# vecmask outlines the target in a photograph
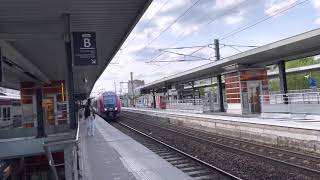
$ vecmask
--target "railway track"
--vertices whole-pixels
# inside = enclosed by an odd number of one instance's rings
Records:
[[[157,128],[168,131],[200,141],[212,144],[222,149],[236,153],[241,153],[245,154],[259,158],[278,164],[287,166],[296,170],[301,170],[309,174],[317,176],[317,174],[320,178],[320,156],[301,154],[303,153],[291,151],[269,146],[237,139],[227,137],[192,129],[193,128],[185,128],[170,126],[164,123],[160,125],[158,122],[158,124],[145,122],[145,120],[140,117],[126,117],[126,118]]]
[[[163,142],[128,125],[119,121],[118,123],[110,123],[115,127],[125,133],[128,133],[128,131],[134,132],[136,135],[132,137],[132,133],[130,136],[158,155],[167,161],[171,164],[190,176],[191,178],[199,180],[219,179],[224,180],[240,180],[241,178],[235,176],[219,168],[209,164],[201,160],[178,149]],[[136,137],[139,136],[139,138]]]

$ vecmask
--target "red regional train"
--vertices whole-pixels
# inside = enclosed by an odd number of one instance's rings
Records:
[[[107,120],[116,120],[119,118],[121,109],[120,102],[120,98],[113,92],[106,92],[94,99],[93,106],[96,113]]]

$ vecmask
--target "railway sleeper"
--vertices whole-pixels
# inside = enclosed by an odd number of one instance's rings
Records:
[[[182,163],[184,164],[175,165],[175,167],[180,168],[178,169],[189,167],[195,167],[196,165],[192,163]]]
[[[222,178],[211,176],[213,175],[207,175],[205,176],[193,177],[194,180],[213,180],[222,179]]]
[[[171,158],[165,159],[166,161],[171,162],[182,160],[185,158],[182,157],[175,157]]]
[[[185,160],[181,160],[174,162],[170,163],[175,166],[179,164],[186,163],[188,163],[189,162],[190,164],[190,161],[186,159]]]
[[[178,156],[175,154],[170,154],[172,155],[160,156],[164,159],[176,158]]]
[[[180,170],[182,170],[184,172],[196,171],[200,170],[204,170],[206,168],[199,166],[198,167],[194,167],[180,168]]]
[[[194,171],[187,172],[185,173],[192,177],[197,177],[211,174],[211,172],[209,170],[205,169],[206,170],[202,170]]]
[[[162,152],[158,153],[159,156],[164,157],[169,155],[173,155],[174,153],[166,151],[167,152]]]

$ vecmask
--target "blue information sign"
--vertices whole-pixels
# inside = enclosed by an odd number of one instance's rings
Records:
[[[73,42],[74,63],[74,65],[97,65],[97,59],[96,40],[96,33],[94,32],[72,32]]]

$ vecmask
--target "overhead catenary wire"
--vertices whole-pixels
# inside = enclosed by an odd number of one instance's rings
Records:
[[[167,0],[166,2],[162,4],[160,8],[153,14],[146,24],[145,27],[148,27],[152,21],[155,16],[156,18],[156,15],[160,12],[161,12],[162,9],[168,4],[170,0]],[[120,49],[123,51],[128,47],[130,43],[126,43],[128,44],[123,48]],[[129,41],[134,41],[138,34],[134,34],[136,35]]]
[[[181,59],[167,60],[161,60],[156,62],[183,62],[198,61],[206,61],[210,60],[206,58],[204,59],[197,59],[193,60],[189,59],[191,60],[187,59]],[[146,62],[149,63],[155,63],[153,62]]]
[[[221,18],[229,14],[230,13],[232,13],[232,11],[236,10],[242,6],[247,4],[245,3],[250,1],[252,0],[245,0],[241,2],[234,6],[230,9],[229,10],[224,12],[212,19],[209,22],[205,23],[204,23],[200,26],[207,25],[208,25]],[[208,46],[206,45],[204,46],[192,46],[180,47],[180,48],[181,49],[185,48],[189,48],[200,47],[200,48],[197,52],[205,48],[206,47]],[[171,45],[175,44],[181,40],[180,37],[185,31],[181,32],[178,36],[179,37],[178,40],[174,41],[176,42]],[[158,56],[163,54],[163,52],[159,52],[161,53],[155,58],[153,59],[159,58],[157,57],[160,57]],[[162,48],[165,49],[172,49],[170,48]],[[176,48],[171,48],[173,49],[180,49]],[[207,47],[211,48],[210,45]],[[196,52],[192,53],[193,54]],[[193,31],[192,33],[194,33]],[[211,45],[213,45],[212,43]],[[160,48],[159,50],[161,50]],[[152,59],[151,61],[153,61]]]
[[[260,20],[257,22],[253,24],[248,27],[244,27],[244,29],[237,29],[231,32],[233,33],[231,34],[228,33],[226,37],[223,37],[219,39],[222,40],[230,37],[245,30],[250,28],[271,18],[284,12],[287,11],[292,8],[302,4],[308,1],[309,0],[305,0],[298,3],[294,3],[293,5],[289,6],[289,8],[283,9],[280,11],[276,12],[276,14],[272,16],[264,17],[264,19]],[[235,45],[225,45],[220,48],[222,48],[227,46],[234,47],[245,47],[254,48],[259,46],[251,46]],[[156,70],[156,71],[160,69],[165,66],[166,66],[172,62],[169,62]],[[178,42],[176,41],[174,44],[175,44]],[[200,47],[200,49],[202,48],[204,47]],[[157,59],[159,56],[158,54]],[[161,55],[162,51],[160,54]],[[296,2],[298,2],[297,0]],[[210,24],[209,22],[208,24]],[[234,32],[235,31],[237,32]]]
[[[146,45],[141,49],[143,49],[147,48],[147,47],[160,37],[163,33],[169,29],[176,23],[184,16],[187,14],[188,14],[188,12],[198,4],[201,0],[198,0],[194,3],[186,10],[180,15],[168,26],[163,30],[161,30],[161,32],[153,39]],[[126,64],[125,67],[130,64],[130,62]],[[134,58],[131,59],[131,60],[132,61]]]
[[[226,46],[239,47],[244,47],[253,48],[258,47],[260,46],[246,45],[240,45],[226,44],[221,44],[219,45]]]
[[[266,15],[256,21],[252,23],[249,23],[234,30],[218,38],[220,40],[224,40],[235,35],[239,33],[255,26],[276,16],[289,10],[297,6],[301,5],[305,3],[310,0],[306,0],[300,1],[298,0],[296,1],[288,6],[288,7],[275,12],[273,15]]]
[[[177,22],[183,17],[190,12],[190,10],[196,6],[201,0],[198,0],[195,2],[186,10],[172,22],[171,22],[169,26],[168,26],[163,30],[154,38],[149,42],[149,44],[153,43],[156,40],[164,33],[169,29]]]
[[[230,13],[232,13],[232,11],[236,10],[247,3],[244,3],[249,1],[251,0],[245,0],[234,6],[230,9],[229,9],[223,13],[222,13],[209,21],[210,22],[204,23],[200,26],[207,25],[208,25],[217,20],[220,18],[221,18]],[[197,1],[181,15],[183,16],[189,12],[185,12],[187,11],[190,11],[191,8],[195,7],[199,1]],[[178,40],[175,41],[171,46],[175,44],[180,41],[181,41],[181,35],[184,34],[185,30],[178,35]],[[159,54],[150,60],[151,61],[153,61],[158,58],[162,55],[164,54],[164,52],[160,52]],[[154,42],[155,39],[151,42],[150,41],[148,45]],[[168,26],[170,26],[170,27],[174,24],[172,24]],[[202,48],[198,50],[202,50],[204,48]],[[166,28],[165,31],[168,29],[170,28]],[[194,30],[191,34],[195,32]],[[181,16],[177,17],[180,18],[181,18]],[[162,34],[164,33],[161,33],[158,35]],[[147,46],[143,48],[143,49],[147,47]],[[127,63],[127,65],[129,64],[131,63]],[[175,24],[177,22],[176,20]],[[158,38],[157,36],[156,38]]]
[[[223,13],[222,13],[209,21],[209,22],[205,24],[201,24],[203,25],[207,25],[212,23],[220,18],[225,16],[230,13],[231,10],[235,10],[246,4],[246,3],[250,1],[251,0],[245,0],[241,2],[231,8],[230,11],[226,11]],[[164,49],[168,50],[169,49],[177,49],[194,48],[199,47],[199,49],[195,51],[188,55],[191,55],[207,47],[211,48],[211,46],[209,46],[214,44],[207,44],[209,45],[200,46],[202,45],[196,46],[191,46],[179,47],[167,48],[159,49],[160,51]],[[179,37],[185,32],[183,32],[178,35]],[[179,41],[177,41],[173,44],[175,44]],[[157,59],[159,57],[158,55]],[[207,59],[210,60],[210,59],[211,58]],[[159,60],[158,62],[160,62]]]

